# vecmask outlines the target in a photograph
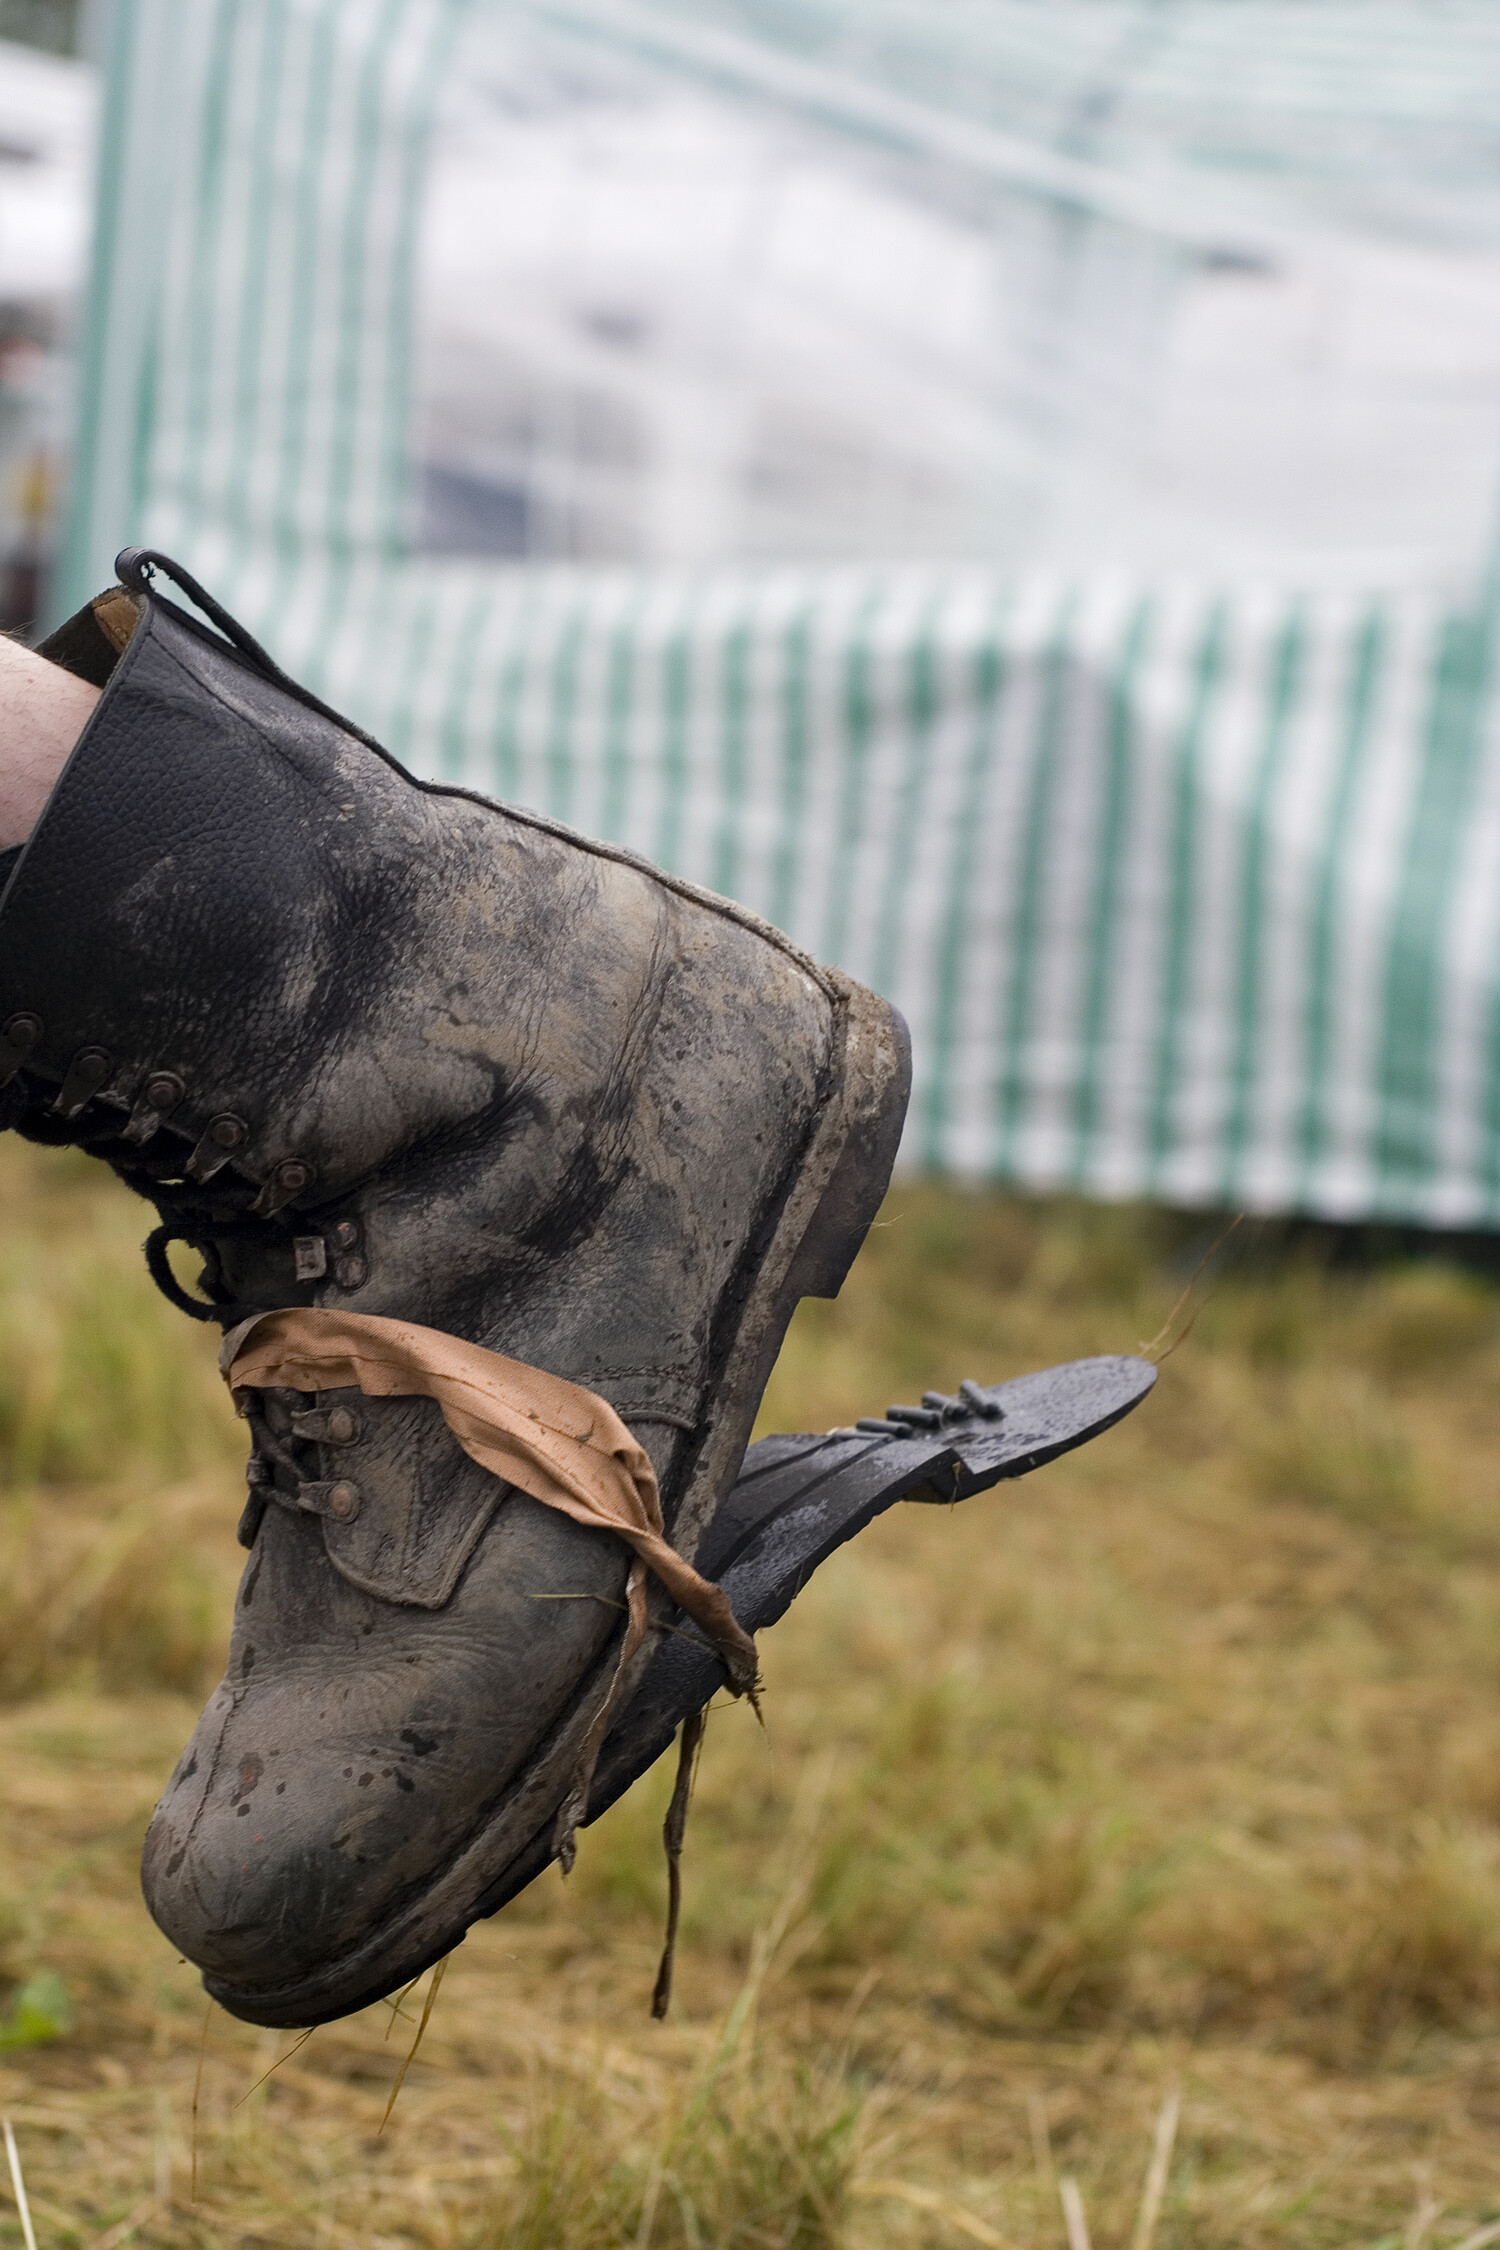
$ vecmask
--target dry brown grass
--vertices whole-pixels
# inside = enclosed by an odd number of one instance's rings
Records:
[[[1249,1261],[1224,1282],[1139,1416],[1073,1460],[959,1510],[899,1509],[828,1569],[765,1643],[768,1736],[737,1709],[713,1718],[689,1846],[676,2020],[645,2020],[664,1889],[657,1835],[670,1776],[655,1774],[585,1838],[571,1885],[552,1875],[454,1955],[425,2043],[383,2138],[378,2125],[420,1991],[388,2043],[384,2011],[324,2031],[243,2100],[285,2046],[214,2015],[201,2059],[202,1997],[140,1908],[133,1870],[146,1814],[217,1664],[234,1572],[239,1440],[213,1373],[211,1340],[162,1307],[137,1269],[144,1215],[79,1162],[0,1148],[0,2045],[7,1990],[50,1970],[70,1986],[74,2027],[51,2044],[0,2051],[0,2106],[16,2119],[42,2245],[430,2245],[432,2250],[920,2249],[975,2240],[1062,2250],[1058,2177],[1078,2179],[1097,2250],[1129,2243],[1163,2092],[1180,2080],[1184,2103],[1156,2244],[1451,2246],[1500,2213],[1500,1524],[1492,1495],[1500,1413],[1500,1296],[1441,1266],[1338,1278],[1308,1260]],[[823,1426],[968,1372],[997,1375],[1151,1336],[1175,1294],[1188,1229],[1161,1219],[903,1186],[838,1305],[804,1307],[767,1402],[767,1426]],[[21,2238],[0,2189],[0,2245]]]

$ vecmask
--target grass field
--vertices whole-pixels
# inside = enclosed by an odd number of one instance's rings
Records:
[[[1155,2243],[1449,2249],[1500,2221],[1500,1304],[1493,1286],[1435,1264],[1340,1276],[1308,1253],[1247,1254],[1225,1274],[1139,1415],[1071,1460],[952,1512],[899,1508],[828,1568],[764,1645],[766,1733],[739,1707],[712,1718],[685,1862],[686,1907],[673,2022],[646,2020],[664,1895],[658,1831],[670,1775],[658,1772],[584,1838],[571,1883],[553,1873],[453,1955],[422,2046],[383,2135],[380,2120],[425,1994],[318,2033],[257,2086],[292,2043],[213,2013],[140,1906],[134,1868],[148,1811],[222,1659],[244,1444],[213,1371],[212,1343],[158,1300],[138,1258],[146,1214],[86,1162],[0,1146],[0,2108],[15,2121],[40,2245],[423,2246],[423,2250],[911,2250],[969,2243],[1064,2250],[1060,2180],[1075,2180],[1096,2250],[1144,2250],[1137,2214],[1155,2125],[1174,2087],[1182,2103]],[[766,1402],[765,1427],[823,1427],[971,1373],[988,1379],[1153,1337],[1181,1287],[1193,1229],[1179,1220],[902,1186],[837,1304],[803,1307]],[[0,2245],[22,2237],[0,2188]]]

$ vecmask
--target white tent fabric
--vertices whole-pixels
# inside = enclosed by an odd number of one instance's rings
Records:
[[[918,1069],[906,1161],[1043,1188],[1466,1227],[1500,1223],[1500,754],[1492,676],[1495,588],[1477,569],[1473,519],[1395,572],[1104,569],[1068,554],[1025,569],[963,551],[912,562],[641,557],[552,563],[422,550],[422,232],[436,123],[499,12],[451,0],[127,0],[115,9],[67,600],[83,598],[127,538],[175,552],[296,672],[424,772],[531,804],[741,898],[891,995],[911,1020]],[[570,14],[610,57],[721,90],[738,67],[755,101],[857,141],[931,138],[959,182],[1004,174],[1004,203],[1068,210],[1177,262],[1249,239],[1116,128],[1079,156],[993,104],[984,126],[910,64],[894,93],[890,61],[916,16],[872,12],[862,79],[849,61],[849,10],[801,11],[802,44],[772,41],[750,11],[693,11],[694,39],[677,37],[675,11],[579,1]],[[1488,10],[1382,9],[1398,28],[1420,16],[1454,67],[1365,87],[1409,109],[1404,147],[1448,254],[1479,257],[1495,214],[1480,129],[1449,135],[1443,167],[1423,152],[1492,32]],[[1169,11],[1094,5],[1090,23],[1168,14],[1192,32],[1138,114],[1221,77],[1208,18],[1291,13],[1312,30],[1302,79],[1344,115],[1319,145],[1343,206],[1359,202],[1359,123],[1346,69],[1369,9],[1219,10],[1199,2]],[[1283,229],[1329,185],[1283,164],[1272,217]],[[1040,12],[1000,6],[954,14],[1007,28],[1019,54]],[[831,82],[858,95],[829,123]]]

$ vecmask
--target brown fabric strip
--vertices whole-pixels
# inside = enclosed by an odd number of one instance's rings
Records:
[[[239,1406],[246,1391],[285,1386],[305,1392],[356,1387],[369,1396],[419,1395],[434,1398],[462,1448],[491,1473],[581,1523],[611,1531],[626,1541],[708,1636],[727,1668],[734,1693],[753,1695],[759,1674],[754,1642],[737,1622],[726,1594],[681,1558],[665,1537],[656,1476],[648,1456],[608,1401],[578,1385],[444,1333],[407,1322],[327,1308],[291,1308],[254,1316],[225,1334],[219,1366]]]

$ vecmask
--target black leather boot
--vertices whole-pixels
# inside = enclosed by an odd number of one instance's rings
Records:
[[[608,1398],[651,1456],[671,1541],[687,1558],[738,1469],[761,1391],[796,1300],[836,1292],[884,1192],[907,1099],[905,1028],[887,1005],[738,908],[541,818],[413,780],[376,745],[294,685],[195,582],[162,557],[126,551],[120,583],[43,648],[105,691],[0,900],[0,1120],[41,1141],[82,1143],[158,1206],[151,1270],[184,1311],[229,1325],[265,1308],[331,1305],[423,1324],[568,1379]],[[150,1910],[227,2008],[261,2022],[314,2023],[369,2001],[454,1943],[509,1865],[547,1834],[615,1665],[627,1550],[497,1482],[459,1447],[431,1399],[261,1393],[230,1665],[156,1811],[142,1868]],[[185,1295],[166,1260],[174,1237],[203,1253],[203,1301]],[[152,590],[153,570],[171,575],[220,630],[202,625]]]

